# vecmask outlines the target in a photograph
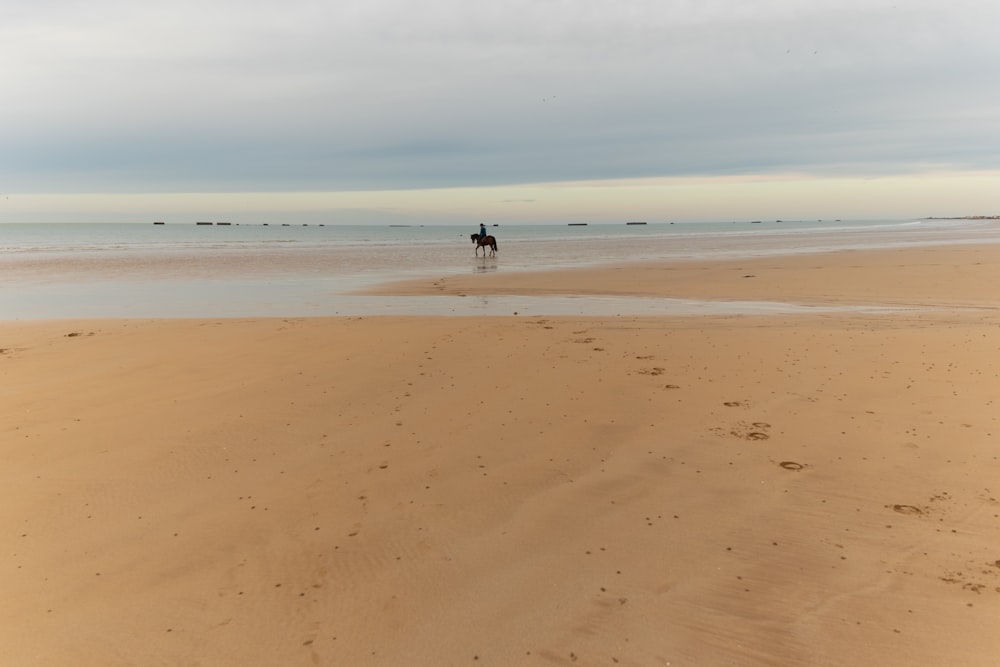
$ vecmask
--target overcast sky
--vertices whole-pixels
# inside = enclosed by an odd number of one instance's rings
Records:
[[[916,183],[920,192],[951,191],[944,183],[981,182],[1000,190],[1000,5],[996,0],[677,0],[331,1],[173,0],[169,2],[0,0],[0,197],[0,221],[84,205],[146,213],[144,207],[194,211],[196,204],[177,193],[217,193],[213,207],[234,193],[255,193],[253,210],[271,215],[304,207],[287,193],[310,193],[312,209],[415,211],[420,196],[425,215],[447,214],[449,192],[475,210],[474,192],[507,205],[511,217],[547,219],[543,204],[560,200],[550,184],[585,183],[586,192],[603,191],[610,202],[640,183],[663,192],[713,186],[720,199],[747,191],[747,181],[767,184],[759,193],[780,194],[775,179],[823,192],[822,184],[894,183],[885,197]],[[1000,212],[987,189],[964,200],[992,210],[928,210],[927,214]],[[725,204],[701,209],[685,199],[688,217],[728,217]],[[816,214],[829,204],[817,193]]]

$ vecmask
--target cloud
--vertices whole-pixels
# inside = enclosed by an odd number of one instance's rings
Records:
[[[458,2],[341,1],[124,3],[101,0],[87,4],[42,1],[12,9],[0,27],[0,77],[6,102],[0,110],[0,179],[13,191],[271,191],[420,188],[634,177],[796,172],[839,174],[905,173],[934,167],[985,168],[997,165],[999,90],[990,83],[1000,62],[1000,48],[990,32],[1000,19],[1000,5],[964,0],[950,3],[858,1],[833,3],[702,1]]]

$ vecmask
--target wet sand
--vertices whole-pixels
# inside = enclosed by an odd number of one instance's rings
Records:
[[[1000,480],[998,257],[996,247],[962,247],[518,275],[500,273],[445,278],[389,288],[398,293],[609,293],[849,304],[933,305],[933,312],[681,317],[401,317],[185,320],[66,320],[1,323],[0,520],[6,547],[0,557],[0,657],[17,665],[210,664],[214,665],[883,664],[993,665],[1000,652]]]
[[[415,280],[381,285],[364,290],[364,294],[423,295],[547,295],[574,294],[673,297],[695,299],[774,301],[813,304],[954,306],[998,305],[995,286],[1000,284],[1000,244],[933,246],[900,249],[846,250],[837,252],[707,261],[696,260],[557,271],[448,276],[432,280]]]

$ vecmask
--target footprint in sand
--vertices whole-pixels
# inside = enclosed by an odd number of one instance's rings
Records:
[[[739,438],[743,440],[767,440],[772,436],[767,432],[772,426],[766,422],[755,422],[749,423],[741,421],[733,424],[728,433],[735,438]],[[712,431],[721,435],[727,432],[724,428],[714,428]]]
[[[913,515],[923,515],[926,511],[916,506],[904,504],[893,504],[891,506],[892,510],[900,514]]]
[[[764,422],[753,422],[751,425],[755,430],[748,432],[745,439],[752,440],[767,440],[770,436],[766,431],[771,428],[771,424]]]
[[[1000,588],[997,584],[997,578],[1000,574],[994,569],[988,568],[1000,568],[1000,560],[989,563],[985,563],[985,569],[983,564],[972,562],[968,563],[968,568],[962,571],[955,571],[947,572],[938,579],[946,583],[959,585],[962,589],[979,595],[986,591],[1000,593]]]
[[[779,463],[780,467],[787,470],[798,471],[802,470],[806,467],[802,464],[796,462],[790,461],[783,461]]]

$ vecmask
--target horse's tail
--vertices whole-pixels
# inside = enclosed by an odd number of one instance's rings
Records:
[[[498,244],[496,239],[494,236],[493,245],[493,249],[496,250],[498,249]]]

